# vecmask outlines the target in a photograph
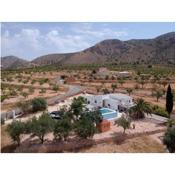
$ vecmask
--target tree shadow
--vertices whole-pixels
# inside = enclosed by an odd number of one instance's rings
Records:
[[[12,145],[3,146],[5,147],[1,148],[1,153],[14,153],[15,149],[17,148],[17,144],[10,144]]]
[[[67,152],[72,153],[79,152],[81,149],[85,149],[90,147],[94,145],[95,143],[95,142],[92,138],[86,139],[82,139],[78,137],[72,137],[74,138],[69,138],[65,141],[55,140],[45,140],[45,141],[42,145],[39,140],[39,139],[32,140],[28,139],[19,146],[15,151],[15,152],[30,153],[62,153]]]

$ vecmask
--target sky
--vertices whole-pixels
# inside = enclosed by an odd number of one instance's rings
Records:
[[[13,55],[27,60],[31,60],[39,56],[54,53],[67,53],[80,51],[92,46],[101,41],[107,39],[118,39],[122,40],[139,39],[145,39],[154,38],[162,34],[175,31],[175,23],[167,23],[169,22],[161,23],[133,23],[121,23],[117,22],[113,23],[106,22],[82,23],[83,22],[69,23],[70,22],[64,23],[59,22],[51,23],[53,22],[44,23],[34,22],[36,23],[28,22],[24,22],[14,23],[8,22],[10,23],[1,23],[1,55],[4,56]]]

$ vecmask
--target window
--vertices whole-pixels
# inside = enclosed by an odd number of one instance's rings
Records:
[[[97,103],[96,99],[94,102]]]

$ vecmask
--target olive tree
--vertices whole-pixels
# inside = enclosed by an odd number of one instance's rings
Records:
[[[75,98],[74,98],[72,103],[70,107],[70,109],[74,116],[76,116],[76,118],[80,115],[85,107],[85,106],[87,103],[86,99],[80,96],[81,97]]]
[[[122,117],[118,119],[115,123],[116,124],[119,126],[123,127],[124,131],[122,132],[125,133],[125,130],[130,128],[131,123],[131,119],[128,117],[126,117],[122,116]]]
[[[10,136],[13,140],[13,141],[17,142],[18,146],[20,145],[21,140],[21,136],[24,132],[24,123],[23,123],[20,121],[14,120],[12,123],[7,126],[7,131]]]
[[[96,129],[96,128],[93,121],[89,118],[85,116],[83,116],[76,122],[75,127],[75,133],[80,137],[86,139],[89,137],[93,137],[94,133],[95,135]]]
[[[54,127],[53,131],[55,139],[63,140],[66,141],[67,137],[68,137],[70,132],[71,132],[72,128],[72,124],[70,119],[68,117],[64,117],[62,118],[57,121],[55,121]]]
[[[54,126],[53,120],[49,115],[48,113],[44,112],[43,113],[38,119],[36,117],[32,119],[32,123],[31,125],[32,129],[32,133],[39,138],[42,144],[44,143],[44,137],[45,135],[53,130],[53,124]]]

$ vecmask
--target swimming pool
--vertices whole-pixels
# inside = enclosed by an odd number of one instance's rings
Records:
[[[117,112],[114,110],[107,108],[101,108],[100,111],[102,115],[103,119],[109,119],[107,120],[113,119],[117,117]]]

